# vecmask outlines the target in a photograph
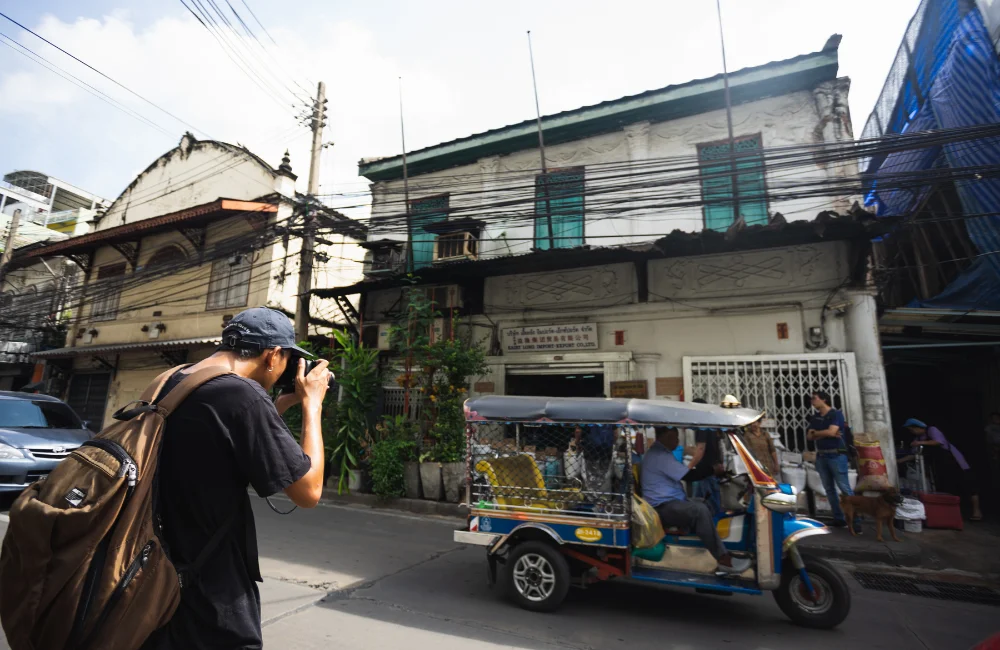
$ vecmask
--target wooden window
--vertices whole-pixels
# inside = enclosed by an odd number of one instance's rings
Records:
[[[585,183],[583,167],[569,169],[555,170],[544,175],[540,174],[536,176],[535,189],[535,247],[544,250],[551,248],[570,248],[584,245],[584,197]],[[550,242],[549,219],[551,214],[552,237]]]
[[[413,269],[418,269],[429,266],[433,263],[436,234],[425,231],[422,227],[447,219],[449,204],[449,194],[437,195],[410,201],[410,214],[412,233]]]
[[[208,292],[207,309],[211,310],[243,307],[247,304],[252,266],[251,261],[247,255],[237,253],[214,261],[212,265],[211,279]]]
[[[87,292],[92,296],[91,307],[91,321],[107,321],[116,319],[122,288],[124,283],[126,263],[118,263],[99,267],[97,273],[97,280]]]
[[[704,208],[705,229],[723,231],[730,227],[736,219],[734,207],[733,173],[729,140],[698,145],[702,198],[705,203]],[[768,221],[765,180],[764,160],[760,152],[762,145],[761,134],[736,138],[734,142],[736,177],[736,195],[739,200],[739,211],[747,225],[766,225]]]
[[[168,245],[158,249],[152,256],[145,267],[146,271],[161,269],[166,270],[170,267],[176,267],[186,260],[186,255],[182,249],[175,245]]]
[[[478,241],[475,233],[464,231],[460,231],[438,235],[435,246],[435,260],[445,260],[461,258],[470,259],[476,259]]]

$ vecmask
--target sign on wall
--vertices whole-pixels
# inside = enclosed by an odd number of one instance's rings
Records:
[[[501,330],[505,352],[547,351],[565,351],[599,349],[599,343],[597,335],[597,326],[593,324],[580,324],[578,325],[560,325],[533,327],[510,328]]]
[[[627,381],[614,381],[610,382],[610,387],[611,397],[616,398],[629,398],[648,399],[648,385],[646,380],[629,380]]]

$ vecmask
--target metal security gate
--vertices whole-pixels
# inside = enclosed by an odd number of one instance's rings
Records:
[[[842,410],[848,422],[853,423],[856,430],[860,430],[861,416],[860,396],[854,354],[849,353],[802,355],[762,355],[723,357],[683,357],[685,399],[704,398],[707,402],[718,404],[726,394],[735,395],[745,406],[766,411],[766,417],[789,450],[802,451],[806,449],[806,421],[813,411],[810,402],[810,392],[820,390],[830,394],[835,408]]]

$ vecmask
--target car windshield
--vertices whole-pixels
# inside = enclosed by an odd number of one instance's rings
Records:
[[[82,427],[81,422],[69,407],[59,402],[35,401],[12,399],[0,400],[0,427],[60,429],[77,429]]]

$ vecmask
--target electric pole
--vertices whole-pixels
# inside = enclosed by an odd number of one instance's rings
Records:
[[[10,223],[8,235],[6,239],[4,251],[0,257],[0,289],[2,289],[2,282],[6,273],[6,269],[12,257],[14,248],[14,242],[20,219],[21,210],[16,208],[13,213]]]
[[[300,266],[298,288],[298,298],[295,316],[295,333],[298,341],[307,340],[308,335],[315,232],[313,206],[309,205],[306,210],[300,257]],[[310,202],[315,201],[319,190],[319,175],[322,145],[322,132],[325,125],[325,82],[319,81],[311,122],[312,134],[312,148],[307,192]]]

